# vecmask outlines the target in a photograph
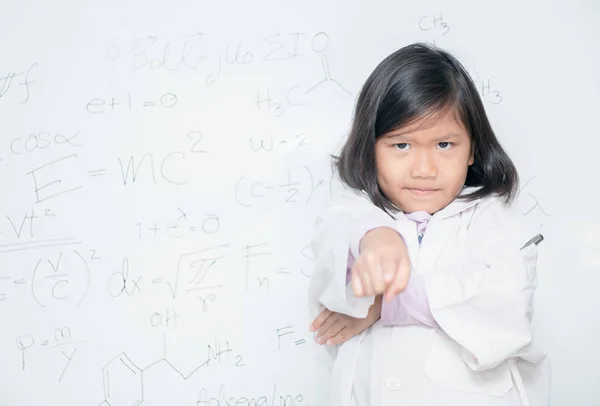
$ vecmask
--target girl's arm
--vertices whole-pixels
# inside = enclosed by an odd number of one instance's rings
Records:
[[[309,305],[312,318],[316,318],[324,309],[358,318],[366,318],[370,307],[374,302],[374,297],[356,297],[353,293],[350,285],[346,285],[346,274],[348,262],[348,253],[358,253],[360,240],[371,229],[379,227],[387,227],[394,228],[394,219],[376,206],[372,204],[366,195],[349,189],[334,199],[324,212],[317,217],[315,224],[315,230],[311,245],[316,261],[311,278],[309,289]]]
[[[380,317],[383,325],[390,326],[396,326],[420,324],[432,327],[439,327],[431,312],[423,277],[420,275],[411,274],[407,285],[404,291],[398,295],[391,301],[384,300],[380,302]],[[346,283],[350,283],[350,272],[354,263],[354,255],[350,252],[348,256]]]

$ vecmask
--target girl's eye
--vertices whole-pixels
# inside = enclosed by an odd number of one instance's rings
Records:
[[[449,149],[453,144],[450,142],[441,142],[437,145],[441,148],[439,149],[445,150]]]
[[[408,150],[409,148],[409,144],[407,143],[397,143],[399,144],[394,144],[395,147],[400,150]]]

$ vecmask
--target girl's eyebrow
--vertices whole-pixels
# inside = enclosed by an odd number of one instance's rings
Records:
[[[393,139],[401,141],[409,141],[413,139],[405,133],[389,133],[384,135],[384,138],[391,139]]]
[[[383,136],[388,139],[393,139],[397,141],[406,142],[411,141],[416,137],[412,137],[406,133],[390,133]],[[461,137],[461,134],[452,132],[435,137],[434,140],[437,141],[444,140]]]
[[[457,133],[451,132],[452,133],[448,133],[435,138],[436,141],[445,140],[455,138],[459,138],[463,135]]]

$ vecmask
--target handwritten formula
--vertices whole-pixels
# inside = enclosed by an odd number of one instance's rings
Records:
[[[21,38],[18,48],[6,41],[0,63],[0,317],[3,322],[0,337],[0,398],[9,405],[46,404],[106,406],[160,404],[167,395],[169,404],[208,406],[230,405],[311,406],[325,405],[328,354],[312,340],[306,297],[315,257],[310,244],[316,218],[339,185],[330,165],[346,133],[365,77],[386,52],[409,41],[405,34],[437,47],[457,43],[469,28],[451,7],[441,10],[413,5],[409,14],[398,4],[380,13],[397,15],[385,39],[349,19],[343,9],[335,25],[322,4],[299,4],[278,15],[280,5],[264,0],[251,6],[241,1],[230,5],[186,2],[162,8],[152,4],[115,4],[89,9],[77,3],[58,8],[39,2],[28,3],[27,13],[16,1],[0,19],[1,38]],[[490,114],[502,115],[515,102],[506,77],[473,65],[476,88]],[[520,211],[539,228],[556,213],[543,190],[543,176],[529,171],[520,191]],[[403,33],[390,43],[391,33]]]

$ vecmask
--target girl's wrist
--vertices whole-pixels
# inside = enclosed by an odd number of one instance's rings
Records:
[[[402,238],[398,232],[392,228],[384,226],[385,227],[378,227],[367,232],[361,240],[359,246],[360,252],[368,248],[373,245],[377,245],[381,244],[382,240],[387,240],[385,239],[397,237]]]

